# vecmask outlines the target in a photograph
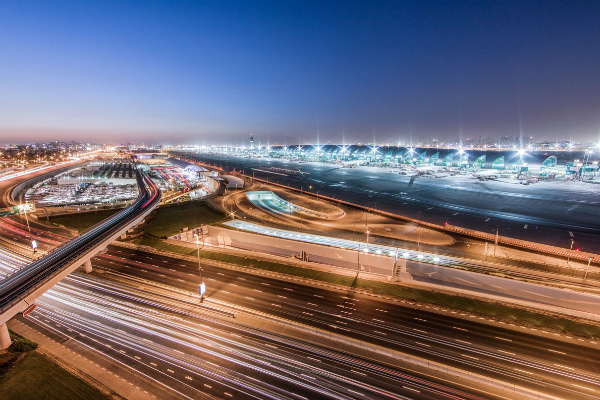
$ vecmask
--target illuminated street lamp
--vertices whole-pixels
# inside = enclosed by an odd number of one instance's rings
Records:
[[[199,291],[200,297],[200,302],[202,303],[204,299],[205,287],[205,285],[203,281],[202,272],[202,268],[200,260],[199,243],[199,239],[197,231],[194,235],[196,238],[197,256],[199,273],[200,281]]]

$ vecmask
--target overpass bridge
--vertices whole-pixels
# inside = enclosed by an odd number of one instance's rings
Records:
[[[136,166],[136,178],[139,189],[139,195],[135,202],[128,207],[84,232],[83,234],[58,248],[24,268],[5,278],[0,284],[0,349],[6,349],[11,343],[6,322],[19,313],[26,313],[33,309],[35,300],[77,268],[83,265],[85,272],[91,272],[92,268],[90,260],[97,254],[105,249],[113,241],[126,234],[127,230],[143,222],[145,217],[159,204],[161,197],[161,190]]]

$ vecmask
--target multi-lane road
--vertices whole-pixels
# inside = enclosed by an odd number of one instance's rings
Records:
[[[441,227],[446,222],[461,227],[492,233],[498,228],[501,235],[569,248],[572,240],[584,251],[600,253],[600,223],[589,216],[600,214],[599,189],[595,185],[578,182],[542,182],[529,186],[491,181],[481,181],[463,176],[438,178],[430,177],[414,178],[402,175],[390,168],[369,167],[345,168],[329,163],[301,163],[275,159],[253,159],[202,154],[197,156],[199,160],[230,170],[242,171],[247,175],[336,198],[437,224]],[[304,173],[276,173],[259,167],[273,167],[291,170],[299,170]]]
[[[196,260],[184,260],[111,245],[108,251],[93,260],[94,265],[105,271],[101,276],[110,280],[77,275],[77,288],[59,296],[54,289],[50,296],[55,302],[49,302],[47,295],[41,299],[38,317],[45,316],[42,322],[54,329],[65,327],[61,332],[68,335],[71,331],[81,334],[105,350],[119,331],[132,335],[142,326],[150,327],[149,331],[161,331],[146,320],[135,327],[131,323],[131,314],[139,316],[141,309],[157,307],[161,310],[175,313],[177,318],[167,317],[168,325],[179,318],[204,316],[217,317],[233,324],[230,312],[239,315],[255,314],[272,316],[326,332],[333,333],[452,366],[538,391],[575,399],[592,398],[600,394],[600,369],[595,362],[600,355],[597,344],[531,331],[518,330],[483,324],[480,318],[440,313],[432,307],[411,305],[321,286],[316,287],[225,266],[204,259],[204,280],[208,287],[207,300],[200,305],[197,299],[176,291],[197,292],[199,280]],[[89,301],[96,299],[101,305],[82,302],[77,303],[82,316],[75,325],[64,318],[77,313],[73,299],[82,295]],[[110,329],[102,326],[109,322],[89,320],[89,314],[97,314],[95,318],[113,314],[115,320],[128,321],[124,326],[111,325]],[[109,304],[113,307],[123,300],[105,298],[108,293],[126,295],[127,301],[110,313],[105,308]],[[35,229],[41,243],[60,240],[60,235],[55,233],[46,237]],[[122,350],[127,354],[129,346],[120,341]],[[217,391],[232,391],[231,387],[219,387]],[[262,350],[270,353],[272,347],[262,346]],[[145,365],[159,364],[148,359]],[[86,293],[75,296],[81,289]],[[158,305],[157,299],[166,304]],[[197,381],[204,382],[198,375]]]
[[[226,304],[296,322],[325,331],[348,336],[358,340],[432,360],[514,384],[565,398],[581,399],[600,395],[600,368],[595,362],[600,355],[596,344],[567,339],[555,339],[545,333],[540,336],[527,332],[482,324],[478,318],[459,318],[438,313],[432,308],[409,306],[347,291],[304,285],[300,283],[220,267],[205,261],[204,279],[208,286],[206,303],[210,305]],[[196,291],[199,281],[196,263],[122,248],[110,248],[108,252],[97,259],[96,265],[106,269],[113,278],[130,285],[154,282],[192,292]]]
[[[78,341],[107,358],[124,365],[156,383],[148,388],[152,394],[160,398],[164,388],[177,398],[201,398],[205,392],[217,398],[294,399],[335,399],[424,399],[437,398],[460,399],[501,399],[506,397],[459,379],[453,381],[367,358],[292,337],[285,331],[270,328],[272,324],[240,315],[237,308],[212,301],[200,304],[197,298],[172,289],[121,277],[120,282],[74,273],[40,298],[29,322],[51,333],[53,337]],[[0,256],[0,270],[6,272],[27,260],[2,252]]]
[[[600,397],[600,350],[595,342],[555,336],[551,333],[501,326],[476,316],[448,313],[431,306],[404,303],[331,287],[310,285],[276,276],[204,260],[203,278],[208,288],[206,300],[200,304],[196,295],[199,279],[197,262],[193,259],[183,259],[111,245],[107,251],[92,260],[99,271],[93,275],[73,274],[41,298],[30,322],[60,337],[77,341],[159,383],[154,392],[159,396],[165,386],[172,395],[181,398],[197,398],[206,393],[216,398],[339,399],[369,398],[427,399],[434,398],[471,399],[522,398],[518,395],[440,374],[433,374],[369,352],[374,346],[385,349],[391,357],[396,351],[539,392],[567,399],[590,399]],[[43,249],[52,247],[67,237],[61,230],[46,232],[36,225],[32,231]],[[5,222],[0,232],[16,250],[21,250],[18,238],[26,232],[22,224]],[[5,275],[27,262],[7,250],[0,253],[0,269]],[[344,349],[324,337],[328,334],[337,335],[361,346]],[[315,330],[322,334],[315,336],[309,332]],[[274,320],[287,321],[283,325]]]
[[[0,281],[0,307],[3,313],[7,313],[26,298],[31,301],[29,296],[41,286],[50,280],[67,268],[72,268],[73,263],[93,251],[98,251],[97,248],[112,237],[119,235],[119,231],[126,229],[133,222],[142,218],[157,205],[161,197],[161,192],[148,177],[136,168],[136,177],[140,193],[136,201],[128,207],[87,230],[80,236],[75,238],[46,255],[34,261],[25,268],[20,269],[9,276]]]

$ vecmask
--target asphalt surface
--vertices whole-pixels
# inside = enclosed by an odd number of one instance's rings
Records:
[[[451,382],[422,373],[415,372],[290,337],[285,334],[241,324],[224,305],[207,302],[199,304],[198,298],[137,281],[134,287],[92,276],[76,273],[71,275],[45,294],[35,303],[39,305],[28,320],[50,332],[57,341],[75,340],[117,362],[125,365],[168,388],[183,398],[199,398],[205,393],[221,398],[334,399],[424,399],[439,398],[462,399],[500,399],[504,397],[470,387],[465,392],[462,381]],[[4,273],[8,268],[4,265],[0,268]]]
[[[500,235],[548,244],[555,246],[569,248],[573,238],[574,244],[584,251],[600,253],[600,221],[589,217],[600,214],[600,204],[597,185],[575,182],[555,181],[541,182],[529,186],[491,181],[480,181],[475,178],[459,177],[421,177],[415,178],[400,175],[397,170],[387,167],[370,167],[344,168],[328,163],[303,163],[272,159],[254,159],[203,154],[197,157],[202,161],[229,170],[241,171],[247,175],[332,197],[440,225],[444,223],[494,234],[498,226]],[[302,173],[274,173],[266,168],[271,167],[302,171]]]
[[[206,261],[203,277],[207,287],[207,304],[230,304],[273,315],[327,331],[339,333],[350,337],[442,363],[564,398],[578,399],[593,398],[595,393],[600,393],[600,367],[597,362],[600,352],[596,345],[580,344],[576,341],[563,341],[483,324],[472,320],[457,318],[428,311],[424,307],[416,308],[359,294],[309,286],[214,266]],[[141,279],[191,291],[197,291],[199,281],[197,263],[120,248],[111,247],[105,255],[97,258],[96,265],[114,272],[122,279],[132,279],[131,284]]]
[[[74,273],[41,298],[32,318],[59,337],[73,338],[167,385],[182,397],[194,397],[205,391],[221,398],[412,398],[499,398],[496,394],[484,393],[462,383],[452,383],[289,338],[284,335],[239,324],[231,318],[231,311],[240,308],[272,315],[450,365],[567,399],[597,398],[600,391],[600,366],[597,362],[600,352],[596,345],[535,335],[432,312],[424,307],[414,307],[355,293],[309,286],[215,266],[205,261],[204,280],[208,285],[207,300],[199,305],[196,298],[153,284],[157,283],[196,292],[199,281],[196,263],[111,246],[107,253],[93,259],[94,264],[103,267],[118,283]],[[44,246],[51,247],[64,236],[59,232],[47,233],[32,231]],[[1,270],[25,261],[2,253]],[[15,241],[23,233],[5,226]]]
[[[343,335],[463,369],[543,392],[574,399],[593,398],[595,393],[600,392],[600,367],[596,361],[600,353],[596,344],[581,343],[574,340],[558,340],[483,324],[477,321],[437,313],[430,307],[413,307],[346,291],[332,290],[325,287],[314,287],[220,267],[204,260],[204,281],[207,285],[207,299],[201,307],[208,307],[198,312],[197,300],[190,301],[189,296],[184,296],[184,303],[159,306],[163,310],[197,317],[206,311],[230,319],[231,308],[223,315],[222,307],[243,307],[251,312],[264,313]],[[197,291],[199,281],[197,263],[111,246],[107,253],[93,259],[94,265],[110,271],[112,277],[120,281],[121,285],[85,276],[77,278],[85,281],[79,289],[72,289],[62,297],[55,297],[56,303],[46,303],[46,296],[37,304],[47,307],[52,306],[53,314],[45,319],[61,326],[68,326],[66,320],[57,320],[56,313],[66,318],[75,314],[76,291],[85,289],[84,299],[98,301],[102,305],[77,303],[85,317],[94,309],[98,318],[109,316],[109,311],[101,307],[119,302],[106,297],[106,293],[114,294],[121,291],[133,305],[123,305],[118,312],[139,314],[141,310],[151,306],[160,287],[152,286],[153,282],[193,292]],[[76,331],[72,324],[70,329],[93,338],[100,351],[105,352],[107,340],[112,340],[113,332],[104,328],[94,333],[88,330],[100,322],[83,318]],[[148,326],[151,332],[160,332],[158,327],[151,327],[146,320],[139,326]],[[125,326],[112,328],[129,333],[128,321]],[[172,300],[180,294],[161,295]],[[233,389],[221,387],[217,391]],[[116,313],[115,318],[125,318]],[[40,307],[39,313],[48,308]]]

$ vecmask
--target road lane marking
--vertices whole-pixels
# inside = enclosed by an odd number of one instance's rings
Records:
[[[501,340],[511,342],[513,341],[510,339],[499,337],[496,336],[495,338]]]
[[[515,353],[510,352],[498,349],[497,351],[503,353],[508,354],[514,356],[515,356]]]
[[[405,389],[413,391],[419,393],[421,393],[420,390],[419,390],[405,386],[401,386]]]
[[[553,364],[556,366],[570,370],[574,370],[574,368],[573,368],[559,364]]]
[[[531,375],[535,374],[534,373],[529,371],[521,370],[523,369],[513,368],[517,371]]]
[[[468,332],[468,329],[463,328],[459,327],[453,327],[453,329],[455,329]]]
[[[548,350],[548,351],[556,353],[563,355],[567,355],[566,354],[565,352],[549,349]]]
[[[582,386],[577,384],[573,384],[574,386],[590,391],[594,391],[595,393],[595,389],[590,388]]]

